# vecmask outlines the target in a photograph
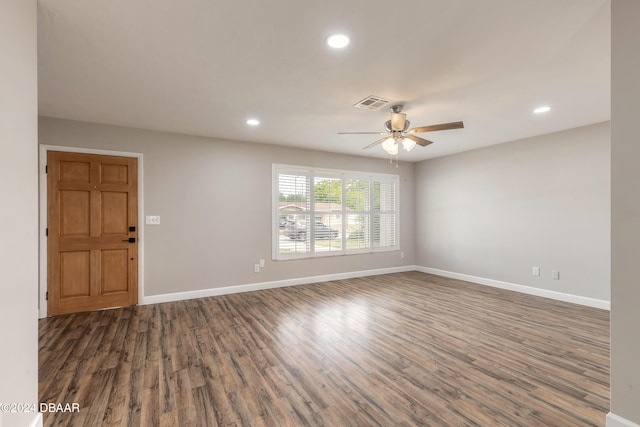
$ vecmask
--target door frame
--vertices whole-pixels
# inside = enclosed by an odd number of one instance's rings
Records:
[[[45,171],[48,151],[55,151],[137,158],[138,168],[138,269],[138,305],[144,298],[144,219],[143,153],[139,153],[75,147],[47,145],[39,145],[39,165],[38,169],[39,183],[39,287],[38,306],[39,318],[47,318],[47,302],[46,298],[47,286],[47,265],[48,261],[46,229],[47,225],[47,175]]]

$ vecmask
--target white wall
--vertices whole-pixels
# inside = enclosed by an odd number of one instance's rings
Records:
[[[489,147],[421,162],[416,167],[416,264],[426,267],[602,301],[609,302],[610,258],[610,164],[610,139],[608,122]],[[532,266],[540,266],[540,277],[532,277]],[[552,280],[553,269],[560,271],[560,280]]]
[[[386,160],[347,156],[272,145],[220,140],[41,117],[40,121],[39,138],[41,144],[136,152],[143,153],[144,171],[144,205],[145,215],[161,215],[161,226],[146,226],[144,230],[145,296],[149,296],[361,271],[414,265],[413,204],[413,164],[402,163],[398,169]],[[399,251],[372,254],[326,257],[309,260],[271,261],[272,187],[272,163],[280,163],[328,168],[400,174],[401,249],[406,255],[402,260]],[[254,265],[260,259],[266,259],[266,267],[259,273],[254,273]]]
[[[1,0],[0,5],[0,202],[0,358],[0,403],[38,403],[37,374],[38,361],[37,350],[37,287],[38,277],[37,212],[38,208],[37,181],[37,99],[36,0]],[[14,426],[24,426],[39,422],[40,418],[38,413],[13,414],[0,412],[0,423],[3,427]]]
[[[640,86],[638,79],[640,67],[640,4],[637,0],[613,0],[612,5],[612,199],[612,248],[611,305],[611,412],[606,425],[611,427],[640,425],[640,283],[639,266],[640,254],[640,144],[638,135],[640,111]]]

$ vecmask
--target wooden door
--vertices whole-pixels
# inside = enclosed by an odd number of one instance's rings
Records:
[[[49,151],[47,158],[48,221],[47,225],[48,261],[48,315],[53,315],[137,304],[137,259],[138,255],[137,192],[137,159],[133,158]]]

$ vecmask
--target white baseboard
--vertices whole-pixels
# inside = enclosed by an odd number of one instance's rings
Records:
[[[458,273],[427,267],[417,266],[416,270],[423,272],[442,276],[466,281],[474,283],[523,293],[543,297],[592,307],[606,310],[610,310],[610,302],[602,300],[554,291],[517,284]]]
[[[20,416],[19,420],[13,419],[9,416],[4,417],[2,412],[0,412],[0,427],[16,427],[20,426],[37,427],[43,427],[43,420],[42,413],[38,412],[34,415],[33,419],[29,423],[25,423],[25,414],[15,414]],[[8,415],[13,415],[12,413]]]
[[[341,273],[332,274],[274,281],[206,289],[200,290],[148,296],[143,297],[141,303],[143,305],[183,300],[245,292],[269,289],[328,281],[355,278],[401,272],[414,271],[418,268],[415,265],[407,266]]]
[[[43,425],[43,418],[42,413],[39,412],[31,423],[30,426],[31,427],[42,427]]]
[[[409,271],[418,271],[508,290],[592,307],[606,310],[610,310],[610,302],[602,300],[569,294],[501,281],[474,276],[426,267],[412,265],[408,266],[350,272],[281,280],[198,290],[147,296],[143,297],[140,304],[151,304],[238,293],[306,284],[326,281],[346,279]]]
[[[619,416],[609,412],[606,417],[606,427],[640,427],[640,424],[635,423]]]

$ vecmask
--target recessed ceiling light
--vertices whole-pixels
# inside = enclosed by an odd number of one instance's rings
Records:
[[[532,111],[536,114],[540,114],[548,112],[552,109],[551,108],[550,106],[541,106],[536,108]]]
[[[246,120],[246,124],[250,126],[256,126],[260,124],[260,121],[257,119],[251,118]]]
[[[349,37],[343,34],[336,34],[332,35],[327,38],[327,45],[333,48],[338,49],[346,47],[349,43]]]

